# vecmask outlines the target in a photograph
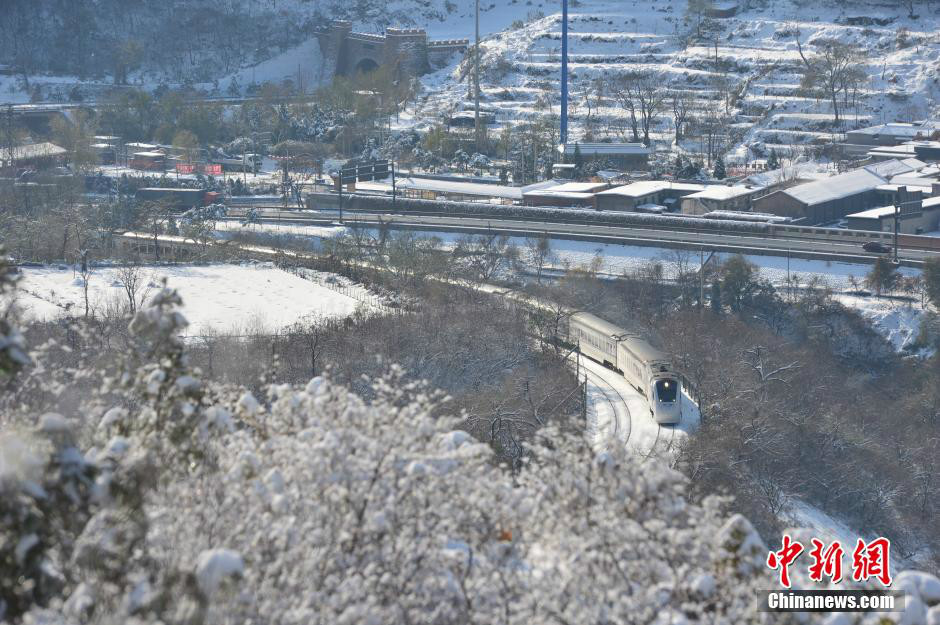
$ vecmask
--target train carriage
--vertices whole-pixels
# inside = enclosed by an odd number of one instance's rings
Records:
[[[652,414],[658,423],[678,423],[681,418],[681,401],[679,377],[673,372],[668,356],[641,338],[634,336],[626,336],[618,345],[618,361],[626,380],[647,398]]]
[[[568,340],[579,347],[582,354],[622,374],[630,384],[646,397],[651,415],[659,424],[678,424],[681,417],[681,399],[679,378],[673,371],[668,356],[641,338],[630,334],[625,330],[589,313],[575,313],[569,320]]]
[[[625,333],[623,329],[589,313],[577,313],[569,319],[569,341],[579,346],[580,352],[614,370],[620,371],[617,360],[618,356],[617,344]]]

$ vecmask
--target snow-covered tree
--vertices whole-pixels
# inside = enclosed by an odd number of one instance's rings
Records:
[[[246,210],[244,215],[240,221],[242,227],[253,226],[261,223],[261,216],[258,210],[253,205]]]
[[[130,323],[134,346],[120,371],[80,402],[63,402],[62,414],[47,413],[15,428],[4,414],[0,451],[0,618],[15,623],[395,623],[764,623],[757,609],[761,589],[774,586],[764,565],[768,551],[746,518],[725,513],[728,500],[712,497],[690,504],[685,477],[654,460],[646,461],[619,445],[597,456],[580,437],[544,428],[524,468],[514,475],[493,461],[493,451],[456,427],[459,420],[441,415],[441,397],[424,384],[407,382],[396,366],[368,385],[368,400],[323,377],[302,385],[269,385],[260,399],[246,390],[204,383],[189,365],[180,335],[186,324],[176,292],[164,288]],[[920,625],[940,612],[940,580],[923,573],[897,575],[897,586],[908,594],[908,613],[889,616]],[[825,615],[807,615],[800,622],[821,622]]]
[[[775,149],[771,148],[767,160],[766,165],[768,170],[774,170],[779,168],[780,164],[778,156]]]
[[[720,156],[715,160],[713,172],[713,176],[715,179],[722,180],[727,177],[725,166],[723,159]]]

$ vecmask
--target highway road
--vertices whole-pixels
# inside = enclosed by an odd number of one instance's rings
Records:
[[[872,263],[880,255],[864,252],[859,241],[850,241],[804,238],[793,232],[784,236],[767,236],[749,233],[715,232],[662,229],[638,226],[612,226],[592,224],[541,222],[526,220],[473,217],[386,214],[344,211],[344,221],[347,225],[357,223],[372,226],[383,224],[399,229],[464,232],[469,233],[503,233],[516,236],[529,236],[543,233],[553,237],[607,243],[753,254],[862,263]],[[339,216],[335,210],[315,211],[284,211],[272,208],[262,208],[258,211],[264,222],[319,225],[335,222]],[[899,257],[904,265],[917,266],[928,258],[940,257],[940,252],[900,248]],[[229,214],[236,217],[242,214],[241,209],[232,209]]]

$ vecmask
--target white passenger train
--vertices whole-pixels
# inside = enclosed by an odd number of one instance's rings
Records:
[[[623,375],[628,382],[648,399],[651,415],[659,424],[677,424],[681,418],[681,399],[679,378],[672,370],[668,357],[644,340],[592,314],[582,312],[572,315],[569,321],[568,341],[579,346],[581,353]]]

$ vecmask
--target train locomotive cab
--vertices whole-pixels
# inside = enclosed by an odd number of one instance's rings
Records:
[[[652,380],[651,389],[650,403],[654,418],[659,424],[679,424],[681,417],[681,401],[679,381],[675,377],[658,376]]]

